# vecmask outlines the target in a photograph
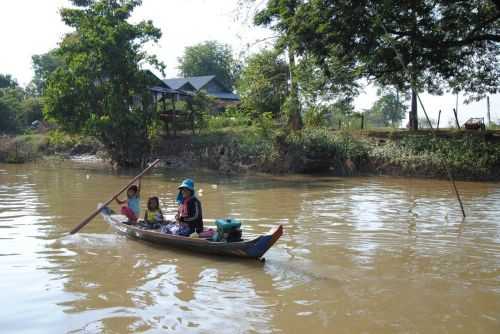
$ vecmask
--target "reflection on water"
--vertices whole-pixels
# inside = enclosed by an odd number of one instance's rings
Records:
[[[417,333],[498,333],[500,327],[500,183],[458,183],[469,217],[463,220],[448,182],[395,178],[342,178],[297,176],[225,178],[205,172],[194,173],[206,218],[233,216],[243,220],[246,233],[260,234],[277,224],[285,225],[285,234],[268,254],[266,263],[198,255],[130,240],[115,233],[98,218],[76,235],[68,236],[67,232],[115,190],[120,188],[135,173],[116,174],[105,166],[79,162],[54,162],[28,165],[0,165],[0,282],[3,309],[0,325],[3,333],[92,333],[109,332],[124,333],[170,331],[186,333],[269,333],[273,332],[356,333],[412,332]],[[143,197],[159,195],[164,212],[175,212],[176,186],[185,175],[169,171],[156,171],[143,180]]]

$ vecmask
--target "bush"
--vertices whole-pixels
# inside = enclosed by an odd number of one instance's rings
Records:
[[[206,116],[206,129],[210,131],[231,127],[244,127],[250,125],[252,121],[249,115],[236,107],[232,106],[228,106],[225,111],[216,115]]]
[[[368,149],[366,143],[356,139],[346,132],[334,132],[326,128],[318,128],[316,129],[306,129],[301,132],[297,132],[292,134],[287,137],[286,142],[288,149],[294,160],[299,161],[293,169],[297,171],[315,172],[320,171],[333,170],[340,174],[350,173],[351,171],[346,170],[346,163],[348,159],[353,163],[353,167],[358,169],[362,167],[366,161],[368,156]]]
[[[47,138],[43,135],[22,135],[24,136],[12,137],[3,137],[1,141],[0,150],[0,161],[4,161],[10,163],[21,163],[34,160],[40,157],[47,144]]]
[[[451,138],[437,138],[426,135],[419,136],[408,136],[396,141],[392,141],[382,146],[375,146],[370,153],[370,157],[380,163],[389,164],[400,170],[401,174],[412,175],[446,176],[445,166],[449,167],[455,176],[464,179],[488,177],[500,167],[500,145],[486,142],[483,137],[468,135]]]

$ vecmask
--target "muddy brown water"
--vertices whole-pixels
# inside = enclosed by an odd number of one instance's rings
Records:
[[[245,233],[263,233],[276,224],[284,224],[285,234],[267,254],[265,263],[206,256],[158,247],[119,236],[98,217],[75,236],[66,236],[67,232],[107,197],[128,181],[135,172],[117,174],[99,163],[66,161],[15,165],[0,164],[0,333],[147,333],[170,332],[189,333],[500,333],[500,183],[458,182],[469,217],[463,221],[449,184],[444,181],[384,177],[348,178],[294,176],[250,176],[229,178],[202,171],[183,172],[170,170],[156,170],[144,179],[142,198],[158,194],[165,212],[175,211],[176,186],[185,175],[194,177],[206,218],[233,217],[242,219]]]

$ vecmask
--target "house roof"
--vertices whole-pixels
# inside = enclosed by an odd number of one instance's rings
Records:
[[[216,75],[209,75],[207,76],[198,76],[182,78],[176,78],[164,79],[163,82],[173,89],[177,89],[181,87],[185,84],[188,83],[197,90],[199,90],[209,83],[209,82],[213,80],[217,80],[215,76]],[[228,89],[223,86],[225,89]]]
[[[162,80],[164,84],[173,89],[177,89],[181,87],[185,84],[188,83],[187,79],[183,78],[173,78],[171,79],[166,79]]]
[[[203,76],[191,77],[186,78],[198,91],[211,81],[215,79],[216,81],[216,79],[215,75],[211,75],[207,76]]]
[[[214,92],[212,91],[207,93],[208,95],[224,100],[228,100],[239,101],[240,97],[236,94],[234,94],[222,84],[218,81],[215,75],[208,75],[206,76],[200,76],[181,78],[174,78],[166,79],[162,80],[165,85],[172,89],[177,90],[189,90],[198,91],[204,88],[208,84],[212,81],[215,81],[224,91],[218,92]],[[188,89],[190,85],[192,89]]]

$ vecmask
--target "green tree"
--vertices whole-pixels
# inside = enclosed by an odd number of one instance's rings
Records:
[[[261,52],[251,56],[247,60],[246,64],[243,68],[239,79],[237,83],[237,90],[240,95],[242,108],[255,117],[264,113],[268,112],[272,113],[275,118],[279,116],[282,105],[288,93],[289,68],[284,60],[280,58],[278,52],[274,51],[265,50]]]
[[[286,32],[287,41],[299,55],[314,55],[319,65],[328,70],[327,64],[329,59],[339,60],[360,76],[372,79],[383,85],[390,85],[405,91],[413,88],[410,122],[414,129],[418,128],[416,92],[425,90],[434,93],[442,93],[443,89],[465,92],[475,97],[498,92],[500,87],[499,28],[500,11],[498,4],[484,0],[475,0],[455,2],[444,0],[401,1],[369,0],[355,2],[348,0],[269,0],[260,22],[269,23],[274,18],[275,26]]]
[[[19,127],[18,124],[18,116],[21,110],[21,106],[24,96],[23,90],[17,85],[17,81],[9,75],[4,75],[0,74],[0,133],[15,133]]]
[[[8,74],[0,74],[0,89],[5,88],[13,88],[18,87],[17,81],[10,75]]]
[[[55,119],[62,128],[69,131],[94,135],[105,145],[114,161],[121,165],[138,165],[150,152],[150,136],[155,125],[157,114],[152,106],[152,98],[147,88],[149,75],[141,70],[139,65],[145,63],[160,65],[156,58],[147,55],[143,48],[144,44],[151,41],[156,43],[161,36],[160,30],[154,27],[151,21],[132,24],[127,22],[133,10],[142,3],[138,0],[73,0],[74,8],[65,8],[60,11],[64,22],[76,31],[64,38],[57,53],[64,62],[64,66],[60,66],[49,76],[45,91],[45,116]]]
[[[283,108],[288,119],[288,127],[292,130],[300,130],[303,126],[303,122],[301,112],[301,108],[299,96],[299,86],[296,77],[297,73],[296,58],[296,50],[297,46],[290,37],[290,27],[287,23],[292,20],[301,1],[293,0],[271,0],[267,2],[267,7],[256,15],[254,21],[258,25],[263,25],[269,27],[278,33],[278,39],[276,45],[277,49],[281,51],[287,55],[290,75],[289,82],[289,93],[284,103]]]
[[[63,61],[59,53],[58,49],[54,49],[44,54],[36,55],[32,55],[32,60],[34,72],[34,76],[30,86],[32,86],[31,95],[42,96],[49,76],[59,67],[63,65]]]
[[[398,96],[397,96],[396,92],[389,90],[382,94],[378,100],[374,104],[371,108],[366,115],[368,119],[367,120],[377,124],[378,126],[380,121],[382,126],[389,126],[395,127],[399,125],[404,118],[407,111],[407,107],[400,101]]]
[[[233,56],[232,50],[230,46],[216,41],[205,41],[205,42],[185,48],[183,56],[178,58],[180,74],[185,77],[196,76],[215,75],[222,84],[229,89],[233,89],[234,83],[238,75],[239,67]]]
[[[17,115],[17,119],[19,126],[26,127],[31,125],[33,121],[39,120],[43,120],[43,106],[42,99],[39,97],[30,96],[26,96],[22,101],[20,106],[20,110]]]

